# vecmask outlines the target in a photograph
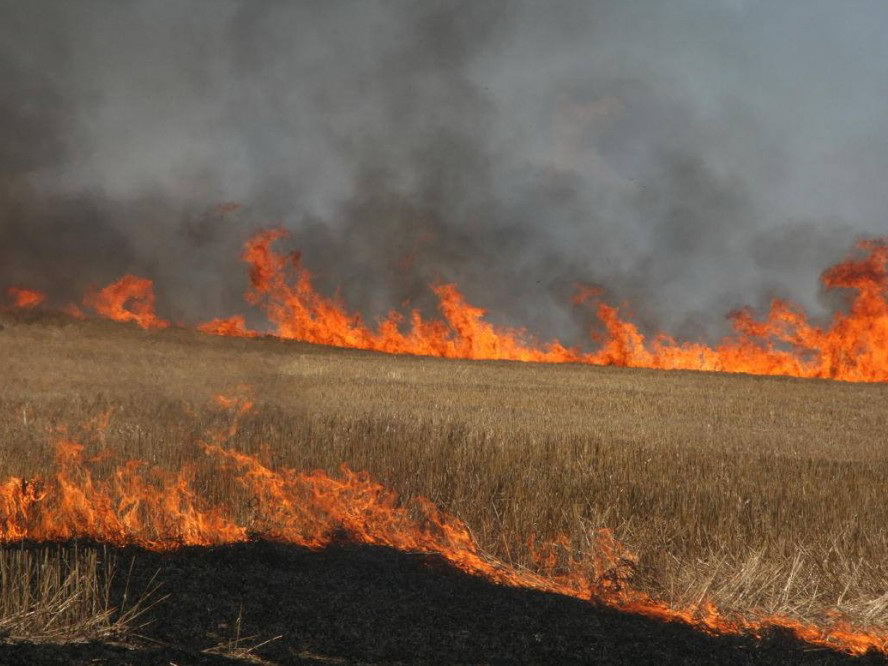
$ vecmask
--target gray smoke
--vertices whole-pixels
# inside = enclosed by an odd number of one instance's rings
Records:
[[[161,313],[183,322],[244,311],[245,273],[238,256],[243,240],[260,228],[279,223],[293,231],[287,247],[300,249],[320,288],[372,319],[406,302],[432,312],[431,282],[457,282],[470,302],[489,309],[491,321],[582,344],[589,315],[569,306],[575,283],[598,283],[611,303],[627,303],[645,330],[664,329],[694,339],[724,333],[723,314],[742,305],[764,306],[772,296],[791,297],[821,316],[827,310],[817,281],[820,271],[843,256],[858,236],[886,233],[888,142],[887,6],[882,2],[712,0],[373,2],[230,0],[29,0],[0,0],[0,287],[18,283],[47,290],[61,302],[131,271],[156,280]],[[237,201],[243,208],[226,214],[218,205]]]

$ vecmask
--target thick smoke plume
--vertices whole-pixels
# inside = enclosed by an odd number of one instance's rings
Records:
[[[68,300],[131,271],[155,280],[163,314],[183,322],[243,311],[244,273],[237,256],[243,240],[260,227],[283,224],[327,294],[339,287],[344,302],[371,318],[403,303],[431,308],[430,282],[453,281],[498,324],[523,325],[538,336],[582,343],[587,316],[569,305],[576,282],[601,284],[609,301],[629,303],[644,329],[662,328],[689,338],[722,333],[722,314],[741,305],[763,306],[773,296],[790,297],[819,312],[818,273],[845,253],[857,236],[885,233],[888,190],[882,182],[888,159],[886,5],[880,1],[854,3],[854,12],[831,0],[778,3],[736,0],[522,2],[360,2],[5,0],[0,9],[0,285],[25,284]]]

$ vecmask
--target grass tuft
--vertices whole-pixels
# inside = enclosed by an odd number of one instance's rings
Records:
[[[116,557],[103,547],[74,544],[45,545],[21,544],[0,548],[0,637],[3,641],[58,642],[88,641],[124,637],[145,626],[139,622],[141,617],[153,604],[151,598],[157,589],[149,589],[132,604],[117,608],[110,603],[112,581],[116,571]]]

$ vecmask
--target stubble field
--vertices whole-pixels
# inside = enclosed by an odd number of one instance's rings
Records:
[[[366,472],[404,497],[422,496],[465,521],[482,550],[515,566],[553,570],[591,547],[606,528],[638,558],[631,571],[633,587],[682,608],[709,599],[722,610],[761,614],[778,613],[814,622],[834,621],[836,611],[859,626],[888,626],[888,504],[884,501],[888,471],[888,386],[821,381],[558,365],[460,361],[376,354],[278,341],[219,338],[178,329],[150,332],[107,322],[79,322],[62,315],[2,314],[0,336],[0,479],[41,475],[53,464],[58,427],[72,428],[109,414],[106,428],[94,431],[88,447],[112,450],[117,460],[137,459],[174,470],[202,456],[195,442],[231,417],[212,400],[215,395],[248,397],[254,404],[226,445],[264,458],[273,466],[336,471],[342,463]],[[206,478],[208,494],[225,494],[225,485]]]

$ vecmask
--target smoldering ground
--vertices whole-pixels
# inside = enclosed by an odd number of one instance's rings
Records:
[[[816,280],[820,271],[850,248],[857,236],[884,233],[888,193],[879,176],[888,164],[884,113],[888,84],[884,35],[888,8],[876,1],[843,6],[828,1],[772,3],[742,0],[662,2],[291,2],[212,0],[178,2],[2,0],[0,15],[0,285],[25,284],[69,300],[128,271],[155,279],[162,313],[182,322],[241,312],[245,275],[237,255],[244,238],[271,223],[286,226],[323,293],[335,293],[369,320],[404,303],[433,310],[429,282],[453,281],[498,324],[524,326],[538,336],[582,344],[589,315],[569,305],[576,282],[600,284],[609,302],[627,302],[645,330],[665,329],[686,337],[715,336],[725,331],[724,314],[740,305],[764,306],[772,296],[793,297],[818,315],[827,311]]]

